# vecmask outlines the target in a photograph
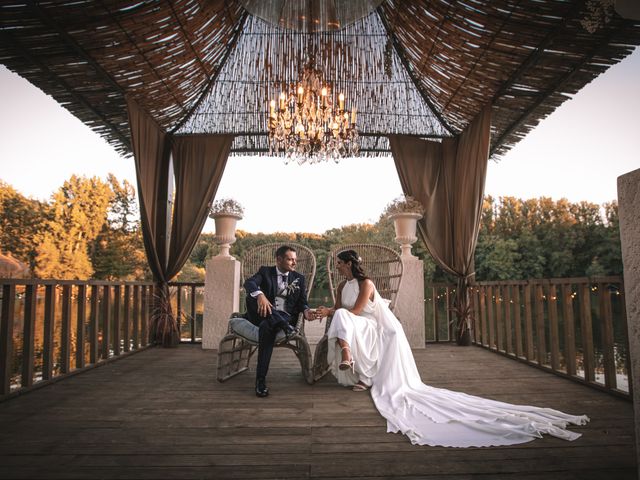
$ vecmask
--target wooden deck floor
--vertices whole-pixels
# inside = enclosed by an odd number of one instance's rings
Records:
[[[330,376],[313,386],[304,384],[291,351],[276,349],[269,378],[271,397],[259,400],[253,393],[253,374],[249,371],[221,385],[215,379],[216,354],[196,346],[184,345],[172,350],[151,349],[0,404],[0,479],[29,478],[104,479],[279,478],[342,478],[501,479],[636,479],[632,407],[629,403],[475,347],[462,348],[451,345],[433,345],[415,355],[425,383],[510,402],[546,406],[592,417],[590,425],[574,428],[584,436],[572,443],[549,437],[513,447],[460,449],[412,446],[405,436],[386,433],[385,422],[376,411],[368,393],[354,393],[335,384]]]

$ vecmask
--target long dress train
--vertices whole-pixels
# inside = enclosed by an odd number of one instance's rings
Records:
[[[580,434],[565,430],[568,424],[583,425],[590,420],[586,415],[576,416],[548,408],[510,404],[426,385],[421,380],[408,341],[400,323],[390,310],[385,300],[375,291],[373,301],[369,300],[360,316],[347,311],[354,306],[359,292],[358,280],[354,279],[344,285],[341,298],[342,307],[336,311],[328,332],[328,361],[332,372],[341,385],[353,385],[359,380],[371,386],[371,396],[379,412],[387,419],[387,432],[401,432],[409,437],[413,444],[452,447],[473,447],[511,445],[527,442],[546,434],[567,440],[576,440]],[[341,359],[340,347],[336,345],[337,337],[349,342],[356,372],[339,370],[338,365]]]

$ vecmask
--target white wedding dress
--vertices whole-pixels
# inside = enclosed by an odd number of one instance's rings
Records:
[[[408,341],[400,323],[390,310],[386,301],[375,290],[373,302],[369,300],[360,316],[347,311],[354,306],[359,292],[358,280],[354,279],[345,283],[341,297],[341,308],[336,311],[328,332],[328,360],[331,371],[341,385],[349,386],[361,381],[371,386],[371,396],[378,410],[387,420],[387,431],[406,434],[413,444],[452,447],[471,447],[512,445],[530,441],[548,434],[567,440],[575,440],[581,435],[565,429],[568,424],[583,425],[589,420],[587,416],[575,416],[547,408],[510,404],[425,385],[421,380]],[[355,373],[337,369],[342,354],[336,338],[341,338],[349,344],[355,364]]]

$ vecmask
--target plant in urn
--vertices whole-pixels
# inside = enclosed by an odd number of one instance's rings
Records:
[[[412,244],[417,241],[416,231],[417,221],[423,217],[424,211],[422,204],[410,196],[402,195],[391,202],[385,209],[385,213],[394,223],[396,235],[395,240],[401,247],[401,257],[414,257],[411,252]]]
[[[215,201],[211,208],[209,216],[215,220],[215,232],[213,239],[220,247],[219,257],[231,257],[229,251],[231,246],[236,240],[235,234],[237,221],[243,218],[244,210],[240,203],[233,199],[229,198],[224,198]]]

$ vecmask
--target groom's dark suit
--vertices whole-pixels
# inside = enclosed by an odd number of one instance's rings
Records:
[[[262,266],[257,273],[245,281],[244,286],[246,293],[247,316],[250,321],[259,327],[259,349],[258,353],[257,378],[266,378],[277,332],[284,327],[283,323],[287,321],[289,325],[295,325],[298,319],[299,314],[308,309],[306,286],[304,276],[294,271],[288,272],[287,279],[288,286],[286,298],[284,304],[284,311],[276,310],[276,296],[278,292],[278,274],[275,266],[270,267]],[[259,317],[257,309],[257,299],[250,295],[258,290],[262,291],[272,306],[272,314],[265,317]]]

